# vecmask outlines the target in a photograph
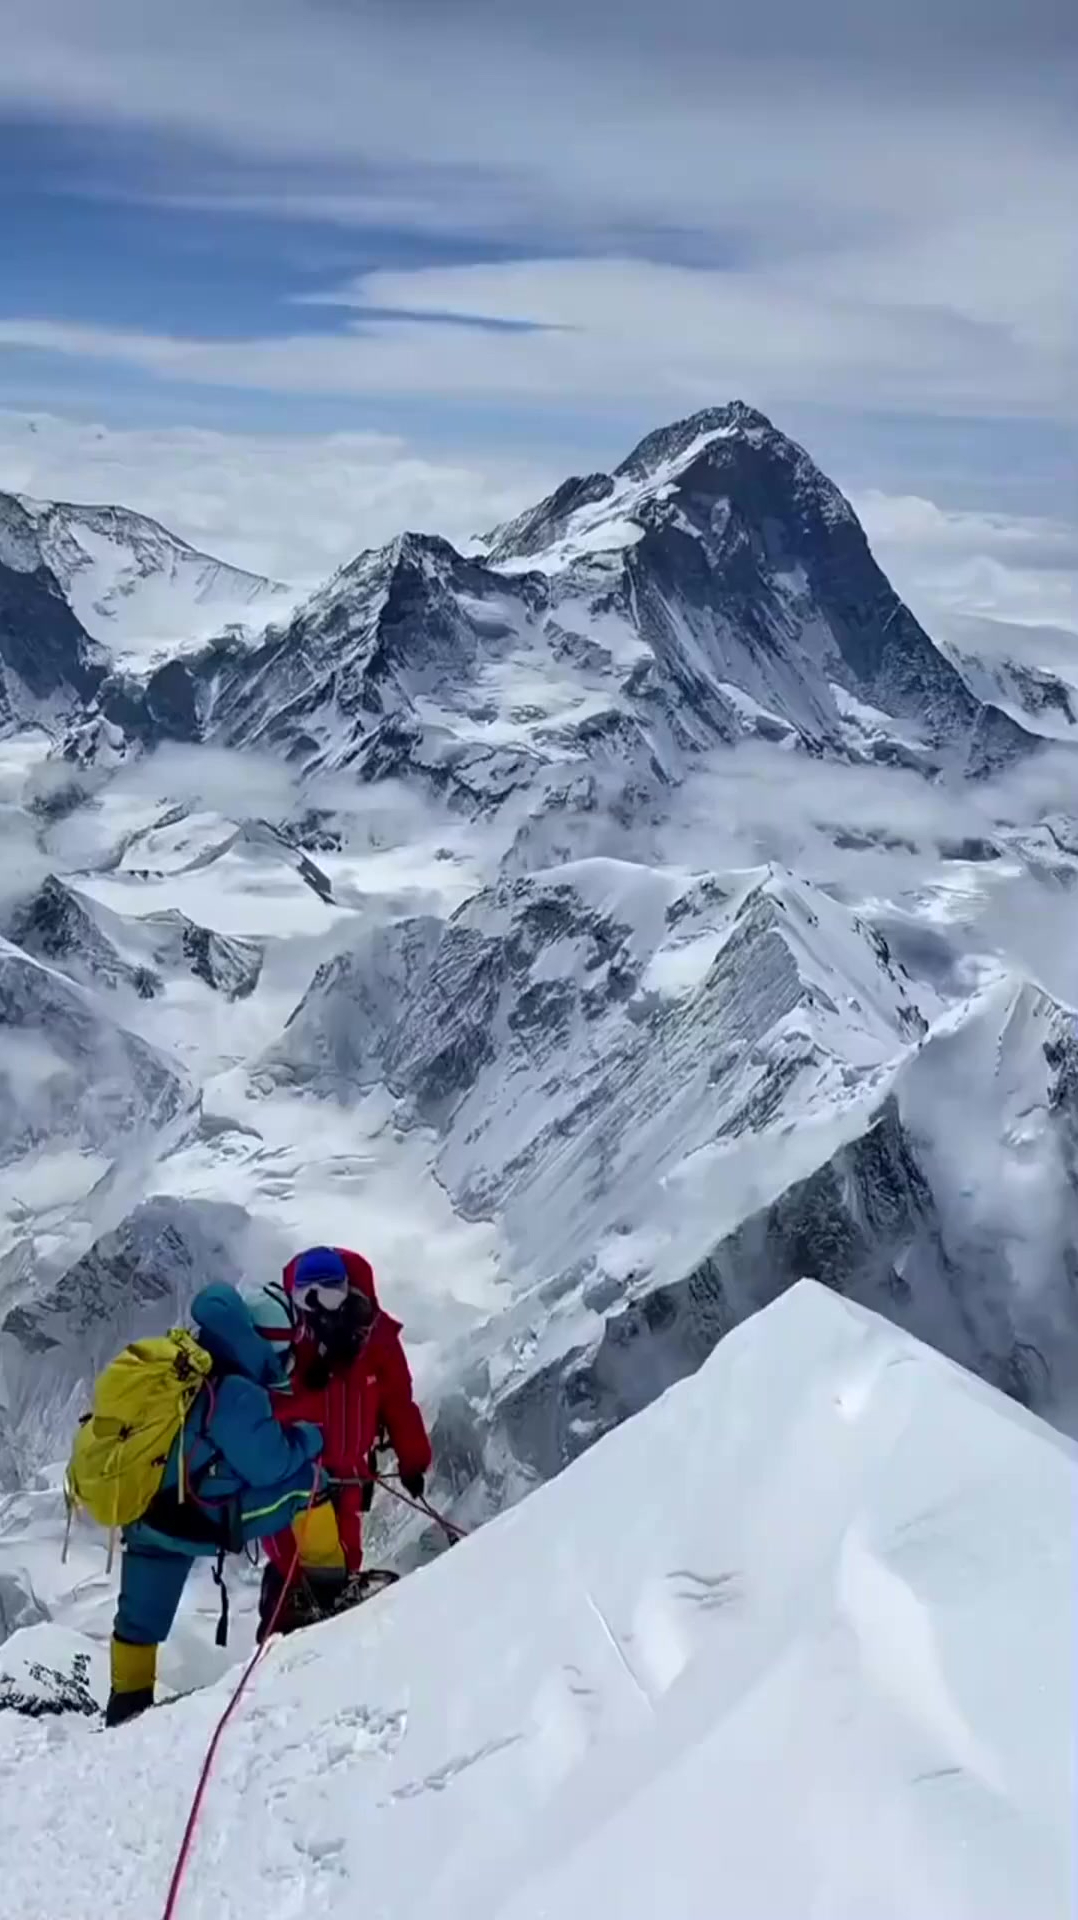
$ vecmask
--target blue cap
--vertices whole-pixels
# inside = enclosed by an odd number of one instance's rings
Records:
[[[298,1257],[294,1273],[294,1287],[298,1291],[315,1286],[327,1288],[348,1289],[348,1272],[341,1255],[334,1249],[326,1247],[316,1247],[306,1251]]]

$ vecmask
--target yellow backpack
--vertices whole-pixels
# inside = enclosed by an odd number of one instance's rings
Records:
[[[83,1417],[76,1433],[64,1484],[70,1511],[84,1507],[98,1523],[112,1530],[130,1525],[144,1515],[160,1487],[170,1451],[213,1365],[209,1354],[186,1329],[174,1329],[167,1334],[129,1344],[99,1375],[95,1381],[92,1411]],[[184,1498],[183,1462],[181,1458],[178,1493]]]

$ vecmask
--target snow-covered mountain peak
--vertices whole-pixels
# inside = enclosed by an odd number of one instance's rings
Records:
[[[642,446],[653,448],[645,464],[641,458],[642,448],[629,458],[628,469],[644,464],[658,474],[673,468],[688,490],[701,483],[708,489],[704,474],[710,472],[727,487],[731,504],[750,514],[760,515],[764,489],[773,489],[774,505],[787,512],[793,502],[806,517],[817,516],[826,525],[847,524],[861,531],[852,506],[801,446],[755,409],[736,401],[726,408],[706,410],[650,437]]]
[[[381,1083],[390,1088],[400,1119],[435,1128],[442,1142],[435,1165],[443,1187],[467,1218],[498,1216],[512,1249],[515,1287],[526,1285],[541,1247],[541,1272],[576,1299],[586,1250],[640,1231],[668,1206],[663,1188],[693,1156],[771,1141],[775,1164],[805,1166],[815,1125],[821,1158],[834,1148],[824,1124],[835,1108],[857,1129],[883,1097],[898,1066],[925,1031],[935,998],[915,993],[874,931],[808,884],[778,874],[681,875],[610,859],[591,859],[499,883],[472,898],[446,923],[427,916],[365,930],[319,972],[281,1039],[261,1063],[265,1084],[347,1103]],[[726,1177],[699,1199],[695,1231],[705,1253],[742,1216]],[[665,1265],[655,1241],[650,1265]]]
[[[229,939],[195,923],[174,907],[136,917],[122,915],[49,874],[38,890],[7,909],[2,930],[23,952],[72,978],[77,983],[149,1001],[166,991],[172,977],[194,977],[230,999],[244,999],[257,985],[262,963],[262,946],[246,939]]]
[[[489,810],[532,793],[531,820],[560,809],[583,760],[602,771],[610,806],[641,807],[654,785],[671,786],[700,751],[749,737],[849,758],[891,760],[929,772],[989,773],[1030,748],[1031,738],[1014,719],[980,702],[902,604],[877,567],[851,507],[802,450],[754,409],[738,402],[694,415],[647,437],[612,474],[573,479],[466,556],[435,536],[405,532],[379,550],[362,552],[256,644],[236,634],[195,649],[189,638],[138,682],[115,674],[101,690],[97,713],[142,747],[167,739],[277,749],[306,770],[352,767],[370,779],[417,772],[429,786]],[[114,509],[79,526],[55,521],[74,509],[39,509],[39,527],[57,524],[57,557],[72,585],[108,574],[64,542],[95,540],[128,555],[137,588],[164,588],[167,569],[203,562],[149,523],[144,548]],[[566,843],[549,814],[534,836],[537,865]],[[113,609],[132,582],[122,567],[105,597]],[[172,614],[184,597],[169,575]],[[108,736],[107,758],[123,750]]]
[[[353,645],[366,646],[374,640],[382,623],[399,627],[418,597],[442,594],[453,585],[455,572],[467,574],[468,565],[448,542],[436,535],[404,532],[380,548],[365,550],[337,569],[330,579],[296,608],[289,632],[302,633],[305,645],[321,655],[333,654],[338,665],[349,665]]]
[[[748,888],[738,910],[736,923],[742,937],[777,939],[788,951],[801,983],[803,1008],[811,1011],[818,1036],[843,1057],[857,1057],[859,1034],[872,1034],[871,1047],[915,1040],[927,1031],[929,1015],[937,1010],[936,996],[923,988],[916,993],[881,933],[810,882],[783,869],[773,868]]]
[[[577,631],[621,633],[624,658],[630,636],[655,665],[637,684],[649,694],[652,725],[659,705],[682,748],[735,740],[742,735],[805,741],[817,750],[897,761],[933,772],[943,761],[978,776],[1031,749],[1034,739],[1013,718],[979,702],[951,661],[933,644],[877,567],[853,508],[807,453],[754,410],[738,403],[697,414],[649,436],[612,475],[572,481],[487,540],[482,560],[505,577],[540,581],[553,617]]]
[[[485,557],[494,565],[520,569],[526,562],[550,571],[604,552],[618,552],[632,546],[650,524],[663,525],[683,491],[719,494],[723,485],[732,507],[757,515],[762,474],[770,474],[775,497],[771,510],[784,512],[796,501],[803,511],[815,510],[826,522],[856,521],[851,507],[800,446],[778,431],[763,414],[737,400],[728,405],[704,410],[649,434],[613,472],[568,480],[547,499],[488,536],[483,544]]]
[[[614,470],[614,478],[625,476],[641,479],[658,472],[672,470],[693,459],[716,438],[738,435],[747,438],[775,434],[775,428],[766,416],[743,401],[735,400],[724,405],[703,409],[678,421],[651,431]]]
[[[339,566],[326,582],[297,607],[297,617],[302,618],[313,608],[324,608],[351,595],[364,596],[374,587],[386,587],[398,573],[414,572],[437,579],[461,557],[442,536],[405,530],[378,548],[365,549]]]
[[[513,572],[530,567],[549,573],[631,547],[643,534],[648,508],[671,497],[681,476],[706,454],[709,445],[742,429],[734,409],[714,409],[653,433],[610,475],[599,473],[566,481],[546,499],[486,537],[483,556],[490,564]]]
[[[117,505],[86,505],[42,501],[23,496],[16,501],[30,526],[39,561],[50,570],[84,629],[109,649],[117,667],[136,673],[171,653],[194,649],[229,626],[260,628],[266,620],[286,610],[295,597],[286,586],[198,551],[152,518]],[[4,514],[3,500],[11,496],[0,496],[0,525]]]

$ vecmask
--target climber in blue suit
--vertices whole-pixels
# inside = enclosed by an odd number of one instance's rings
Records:
[[[321,1429],[305,1421],[284,1427],[276,1419],[269,1389],[286,1385],[285,1365],[270,1339],[262,1337],[250,1307],[232,1286],[214,1283],[198,1293],[191,1310],[199,1341],[215,1363],[168,1458],[160,1489],[145,1516],[125,1530],[120,1594],[111,1648],[111,1689],[105,1724],[116,1725],[153,1704],[158,1648],[171,1629],[193,1559],[218,1556],[287,1528],[314,1499],[320,1475]]]

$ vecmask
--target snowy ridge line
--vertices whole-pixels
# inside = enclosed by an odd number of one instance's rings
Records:
[[[1069,1920],[1073,1861],[1069,1775],[1074,1539],[1075,1448],[1030,1415],[874,1316],[807,1280],[730,1335],[703,1368],[467,1543],[351,1614],[272,1649],[245,1713],[233,1720],[186,1882],[191,1910],[285,1920],[302,1906],[344,1916],[357,1900],[402,1920],[436,1910],[442,1920],[592,1920],[598,1911],[647,1920],[674,1896],[680,1920],[713,1920],[718,1860],[724,1903],[743,1920],[816,1910],[831,1919],[932,1920]],[[107,1832],[93,1814],[101,1738],[74,1718],[51,1738],[42,1723],[0,1715],[3,1762],[19,1766],[20,1795],[0,1798],[7,1920],[41,1920],[39,1858],[50,1858],[49,1920],[83,1920],[89,1883],[115,1920],[146,1920],[148,1889],[165,1888],[208,1736],[236,1675],[110,1736],[113,1811]]]
[[[50,562],[88,637],[129,640],[132,658],[96,683],[101,715],[138,747],[166,736],[282,752],[308,771],[347,768],[379,779],[397,773],[455,785],[466,804],[497,803],[530,787],[542,765],[589,760],[601,745],[636,794],[644,779],[678,780],[700,752],[747,737],[834,757],[907,764],[927,773],[991,774],[1036,749],[1036,719],[977,696],[953,662],[922,630],[876,566],[852,508],[806,453],[751,408],[735,401],[652,433],[613,473],[574,480],[463,555],[438,536],[404,533],[379,550],[362,552],[301,601],[272,583],[233,573],[245,613],[263,597],[273,622],[260,637],[233,625],[216,601],[222,564],[194,555],[187,569],[118,509],[93,526],[71,523]],[[48,522],[27,523],[7,544],[16,553]]]
[[[13,496],[32,524],[38,562],[51,571],[77,618],[92,637],[105,646],[123,672],[142,672],[180,650],[197,649],[210,636],[253,617],[262,626],[268,614],[287,611],[295,595],[281,583],[228,564],[197,549],[149,517],[115,505],[81,505]]]

